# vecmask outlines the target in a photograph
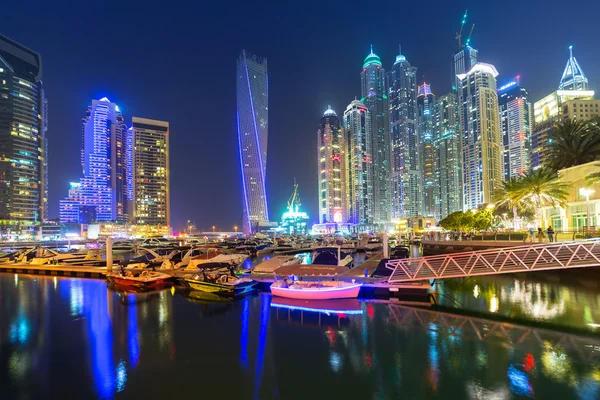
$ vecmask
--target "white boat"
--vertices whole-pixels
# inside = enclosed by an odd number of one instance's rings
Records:
[[[105,262],[100,254],[99,250],[91,250],[86,253],[62,253],[46,248],[38,248],[37,251],[36,256],[30,260],[29,264],[34,265],[63,264],[92,265],[103,265]]]
[[[370,252],[381,251],[383,248],[383,244],[379,238],[373,238],[369,240],[369,242],[364,246],[365,250],[365,251]]]
[[[288,279],[274,282],[271,286],[272,295],[286,298],[310,300],[324,300],[350,298],[357,298],[362,284],[353,282],[329,281],[312,282],[306,281],[297,281],[288,283]]]
[[[273,274],[279,268],[283,266],[300,264],[302,260],[298,258],[290,256],[274,256],[258,264],[252,271],[253,273],[258,274]]]
[[[312,257],[312,264],[321,265],[331,265],[344,266],[349,268],[353,266],[354,260],[352,256],[342,251],[340,247],[328,246],[330,247],[320,247],[313,250]]]
[[[204,264],[210,264],[208,263],[218,264],[241,265],[249,256],[246,254],[218,254],[212,257],[207,258],[203,256],[192,258],[185,269],[187,271],[195,271]]]

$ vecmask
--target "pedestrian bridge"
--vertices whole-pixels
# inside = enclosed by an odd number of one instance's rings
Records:
[[[454,278],[512,273],[600,266],[600,239],[592,239],[583,241],[538,244],[450,254],[393,260],[387,262],[386,267],[393,270],[388,280],[389,283],[396,283],[425,280]]]

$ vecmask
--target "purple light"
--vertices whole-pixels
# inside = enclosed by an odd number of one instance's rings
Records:
[[[240,130],[239,125],[239,112],[240,111],[236,112],[236,116],[238,132],[238,139],[240,158],[240,164],[241,168],[243,185],[244,195],[244,199],[246,207],[245,206],[248,221],[249,221],[250,232],[252,232],[250,221],[248,202],[248,198],[246,188],[245,176],[244,171],[244,165],[242,155],[242,147]]]

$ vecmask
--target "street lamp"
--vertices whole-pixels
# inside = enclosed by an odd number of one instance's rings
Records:
[[[589,197],[589,196],[595,192],[595,190],[591,189],[584,188],[580,188],[579,191],[580,195],[585,196],[586,200],[586,215],[587,213],[586,220],[588,228],[591,226],[590,216]]]
[[[217,227],[213,226],[212,227],[212,231],[215,232],[215,228]]]
[[[237,234],[238,226],[234,226],[234,229]]]

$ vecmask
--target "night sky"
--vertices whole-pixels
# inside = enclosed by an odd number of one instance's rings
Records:
[[[475,22],[471,45],[479,50],[480,61],[494,64],[500,73],[499,84],[520,73],[522,85],[528,89],[533,102],[556,89],[568,56],[568,45],[574,45],[574,53],[594,90],[600,90],[600,48],[598,32],[599,0],[584,0],[572,4],[554,0],[455,1],[345,1],[341,2],[313,1],[204,1],[189,5],[182,2],[128,1],[7,1],[2,7],[1,33],[42,54],[44,82],[49,103],[50,217],[58,217],[58,201],[67,195],[68,183],[80,178],[81,119],[92,98],[106,97],[119,105],[129,126],[132,116],[170,121],[171,133],[171,210],[174,229],[182,229],[189,218],[201,229],[231,230],[242,223],[242,191],[235,122],[235,62],[242,48],[269,59],[269,137],[267,179],[270,219],[278,220],[291,193],[294,179],[298,181],[303,205],[315,223],[317,218],[316,132],[319,120],[329,103],[340,117],[348,103],[360,94],[360,72],[371,43],[388,71],[402,43],[402,52],[418,70],[419,82],[427,79],[436,95],[450,90],[450,57],[457,46],[454,37],[465,9],[470,10],[465,36]]]

